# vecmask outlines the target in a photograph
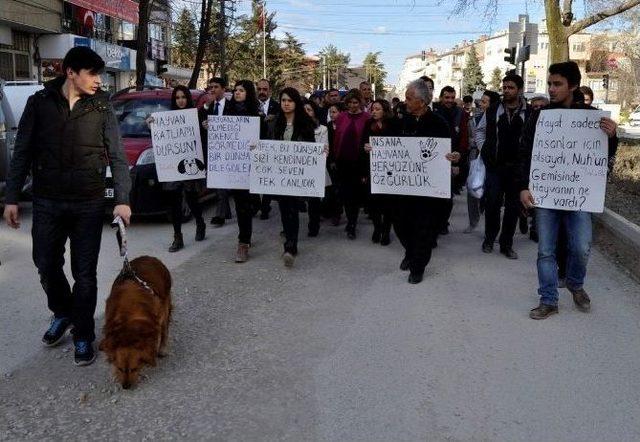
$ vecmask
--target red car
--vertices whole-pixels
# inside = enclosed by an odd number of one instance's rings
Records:
[[[131,206],[133,213],[148,215],[166,213],[166,197],[157,178],[150,132],[146,120],[150,113],[170,110],[172,88],[156,88],[152,87],[139,92],[132,88],[123,90],[116,93],[110,98],[118,121],[125,152],[129,163],[132,182],[132,188],[130,196]],[[107,169],[107,187],[105,193],[106,199],[113,199],[113,191],[111,173]],[[193,100],[201,106],[204,102],[205,91],[191,90]],[[212,196],[211,191],[202,197]],[[189,213],[185,203],[185,214]]]

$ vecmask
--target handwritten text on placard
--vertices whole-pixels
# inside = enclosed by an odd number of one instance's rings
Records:
[[[603,212],[604,202],[608,161],[608,137],[600,128],[600,119],[610,113],[596,110],[550,109],[541,112],[537,122],[531,163],[529,188],[538,207],[572,211]]]
[[[208,162],[207,187],[225,189],[249,189],[250,155],[249,145],[257,143],[260,135],[260,124],[259,117],[237,116],[208,116]]]
[[[324,151],[324,145],[320,143],[277,141],[262,140],[251,153],[250,192],[255,193],[312,197],[324,197],[326,157]]]
[[[153,119],[150,125],[153,150],[158,178],[159,182],[171,182],[205,178],[205,170],[202,147],[199,129],[199,122],[196,108],[172,111],[158,112],[150,115]]]
[[[444,138],[418,137],[371,137],[370,142],[372,149],[370,156],[371,184],[371,192],[377,194],[389,194],[423,196],[450,198],[451,174],[451,164],[446,158],[446,154],[450,152],[451,146],[450,139]]]

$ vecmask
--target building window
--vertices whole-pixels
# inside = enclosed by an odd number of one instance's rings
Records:
[[[585,44],[582,42],[580,43],[573,44],[573,51],[576,52],[584,52],[585,50]]]
[[[150,23],[148,28],[149,32],[149,38],[155,39],[157,40],[164,41],[164,29],[158,24],[154,23]]]
[[[136,26],[130,23],[122,21],[119,26],[117,40],[136,40]]]
[[[12,45],[0,45],[0,78],[7,81],[24,80],[31,80],[30,38],[28,34],[15,31],[12,34]]]

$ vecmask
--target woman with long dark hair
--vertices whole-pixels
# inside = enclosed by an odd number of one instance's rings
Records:
[[[248,254],[251,243],[252,231],[252,219],[259,204],[259,196],[251,193],[246,189],[235,189],[230,192],[234,199],[239,231],[235,263],[245,263],[249,258]],[[254,84],[248,80],[238,80],[234,87],[233,97],[229,104],[230,108],[227,115],[260,117],[260,108]],[[261,129],[263,123],[261,118]]]
[[[176,252],[184,247],[184,242],[181,228],[183,215],[183,198],[184,198],[196,222],[196,228],[195,241],[200,241],[204,240],[206,227],[202,214],[202,207],[198,201],[200,193],[207,187],[204,179],[172,182],[163,183],[163,189],[168,193],[169,213],[174,232],[174,239],[168,250],[170,252]],[[172,90],[170,110],[178,110],[194,108],[195,104],[190,91],[186,86],[178,85]],[[203,151],[203,158],[207,157]]]
[[[314,123],[305,111],[303,100],[296,89],[288,87],[280,91],[280,100],[281,110],[276,119],[270,122],[267,132],[267,139],[288,141],[315,142]],[[299,228],[299,198],[294,196],[278,196],[278,200],[285,239],[283,258],[285,266],[292,267],[298,251],[297,247]]]
[[[397,121],[394,117],[390,104],[387,100],[377,99],[372,102],[371,107],[371,117],[365,127],[365,131],[363,136],[364,148],[369,155],[371,148],[369,143],[370,137],[382,136],[386,137],[398,135]],[[368,192],[369,204],[369,210],[374,226],[374,231],[372,235],[372,242],[379,243],[384,246],[389,245],[390,241],[390,233],[392,222],[392,210],[389,203],[389,196],[380,194],[371,194],[369,182]],[[370,173],[366,175],[370,178]]]

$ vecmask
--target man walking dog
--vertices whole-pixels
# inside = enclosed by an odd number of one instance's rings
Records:
[[[19,124],[7,185],[4,217],[9,227],[20,228],[18,203],[21,189],[30,170],[33,176],[33,259],[40,276],[41,283],[48,299],[48,306],[54,316],[42,340],[46,346],[54,346],[60,343],[68,329],[72,329],[75,348],[75,365],[90,365],[95,359],[93,344],[95,337],[94,315],[97,299],[97,266],[105,208],[104,196],[106,168],[111,167],[114,184],[115,206],[112,214],[121,216],[127,225],[130,219],[129,194],[131,185],[128,167],[122,146],[117,122],[106,93],[100,90],[100,76],[105,64],[98,54],[86,47],[75,47],[68,52],[62,62],[64,75],[45,84],[45,88],[29,98]],[[70,241],[71,268],[74,281],[72,290],[63,270],[66,239]]]

